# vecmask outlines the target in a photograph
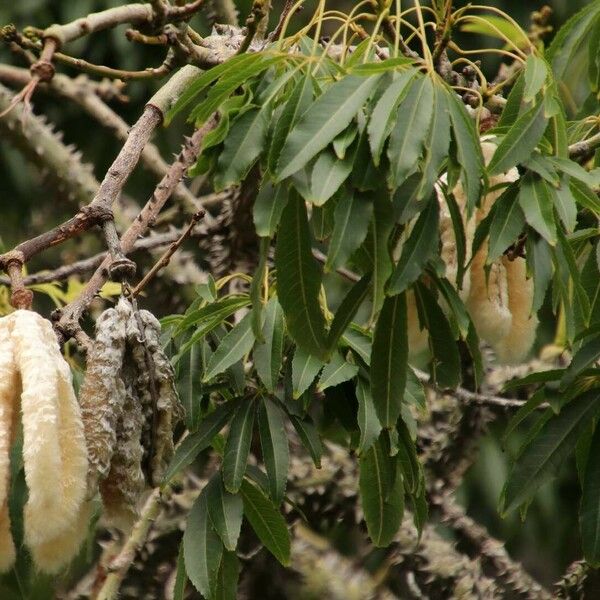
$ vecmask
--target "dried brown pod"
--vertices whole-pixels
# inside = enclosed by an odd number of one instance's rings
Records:
[[[132,340],[137,346],[133,350],[139,369],[138,389],[141,397],[145,399],[144,404],[146,419],[145,447],[148,455],[149,483],[154,486],[159,485],[165,470],[173,454],[173,429],[176,422],[181,419],[183,411],[175,385],[173,368],[160,343],[160,322],[148,311],[140,310],[135,320],[138,329],[131,327]],[[146,372],[141,371],[141,364],[147,364]]]
[[[126,393],[123,410],[118,422],[116,431],[118,443],[110,464],[110,470],[107,477],[100,482],[100,491],[103,503],[105,516],[108,522],[122,530],[129,530],[138,516],[138,504],[146,486],[144,474],[141,467],[143,455],[141,440],[143,421],[143,417],[141,404],[135,394],[133,375],[130,368],[125,368],[124,374]]]
[[[80,401],[89,456],[88,492],[91,497],[96,493],[98,481],[108,475],[111,461],[117,441],[116,433],[117,423],[122,413],[126,394],[121,374],[125,353],[127,323],[132,313],[131,304],[122,298],[115,308],[104,311],[96,321],[96,338],[88,357],[85,377],[80,392]]]

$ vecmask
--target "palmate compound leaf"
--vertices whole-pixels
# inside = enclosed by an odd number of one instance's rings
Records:
[[[365,77],[349,75],[334,83],[320,96],[314,101],[291,130],[282,148],[275,174],[276,180],[280,181],[302,169],[305,165],[338,136],[348,126],[371,95],[379,82],[381,75],[372,75]]]
[[[248,481],[244,479],[240,491],[243,502],[244,514],[260,540],[264,545],[282,565],[286,566],[290,565],[290,538],[286,523],[283,517],[266,495],[259,488]]]
[[[518,459],[511,471],[503,491],[502,510],[504,514],[528,501],[540,486],[554,476],[564,461],[573,451],[580,434],[598,414],[600,410],[600,391],[590,390],[567,404],[558,415],[551,415],[542,425],[540,429],[521,451]]]
[[[394,426],[400,414],[406,381],[406,375],[408,356],[407,317],[406,296],[403,292],[394,296],[386,298],[377,321],[374,332],[370,374],[371,374],[371,391],[378,417],[382,425],[389,428]]]
[[[267,473],[269,493],[273,502],[277,505],[281,503],[284,497],[286,487],[289,462],[289,453],[288,442],[283,411],[271,400],[267,398],[262,398],[258,411],[258,421],[263,459]]]
[[[384,431],[360,459],[360,467],[359,486],[361,502],[369,535],[374,545],[380,547],[388,546],[392,541],[400,526],[404,508],[404,497],[403,478],[399,470],[396,457],[391,457],[387,436]]]
[[[290,191],[290,198],[282,214],[275,254],[275,262],[277,270],[277,284],[279,301],[284,312],[289,333],[299,347],[318,357],[325,358],[326,345],[325,320],[320,306],[319,297],[322,276],[321,271],[312,254],[310,234],[304,200],[294,191]]]
[[[195,501],[188,516],[183,537],[183,552],[186,574],[196,589],[206,598],[211,598],[216,585],[216,578],[223,551],[223,544],[211,524],[208,511],[206,488]]]

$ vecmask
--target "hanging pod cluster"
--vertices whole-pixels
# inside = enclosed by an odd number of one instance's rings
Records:
[[[465,234],[466,248],[465,261],[469,266],[463,276],[459,294],[466,306],[479,337],[491,345],[499,361],[505,363],[519,362],[528,354],[534,342],[538,321],[532,310],[534,291],[533,279],[527,277],[526,261],[523,257],[510,258],[504,255],[488,264],[488,244],[487,239],[472,257],[471,250],[476,228],[487,215],[504,190],[502,184],[512,183],[520,177],[516,167],[506,173],[490,177],[488,194],[482,199],[480,206],[470,218],[467,214],[467,197],[460,182],[452,192],[461,214]],[[438,187],[438,198],[440,209],[440,225],[441,257],[446,266],[446,278],[457,287],[458,265],[457,246],[454,227],[446,200]],[[420,330],[415,300],[411,292],[408,308],[410,348],[416,354],[427,349],[427,331]],[[495,145],[487,140],[481,143],[484,162],[489,163],[496,149]]]
[[[159,485],[165,469],[173,454],[173,427],[182,415],[182,408],[175,388],[173,369],[160,344],[160,324],[149,311],[137,311],[127,299],[121,298],[116,307],[106,310],[98,319],[96,325],[96,340],[89,354],[85,378],[81,389],[80,400],[89,456],[88,493],[93,496],[99,488],[104,507],[104,513],[108,523],[123,530],[129,529],[137,517],[140,499],[147,487]]]
[[[0,320],[0,571],[7,571],[15,561],[15,549],[11,533],[8,503],[10,483],[10,448],[19,433],[19,416],[21,416],[23,436],[23,460],[28,496],[24,509],[24,540],[37,567],[49,573],[58,571],[74,557],[87,533],[90,510],[86,497],[86,476],[88,469],[88,459],[80,410],[73,388],[70,368],[62,356],[51,323],[32,311],[18,310]]]

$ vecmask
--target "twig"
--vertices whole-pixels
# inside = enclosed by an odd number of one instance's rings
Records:
[[[47,90],[72,101],[80,106],[92,117],[103,126],[112,131],[116,138],[122,142],[126,141],[129,134],[129,125],[98,96],[98,85],[83,76],[73,79],[62,74],[57,73],[49,83],[43,85]],[[167,172],[168,166],[155,145],[148,141],[143,150],[141,156],[142,163],[151,171],[160,178]],[[0,65],[0,81],[9,82],[16,86],[22,86],[27,84],[32,77],[27,69],[4,65]],[[198,203],[194,195],[181,183],[174,192],[174,198],[189,212],[195,212],[198,208]],[[91,197],[85,196],[80,202],[87,204],[98,188],[98,183],[93,176],[94,186],[88,186],[91,191]],[[69,174],[72,178],[73,170],[68,169]]]
[[[149,140],[154,130],[163,121],[163,116],[190,80],[197,74],[196,67],[189,66],[182,69],[162,88],[148,102],[141,116],[131,129],[127,140],[107,173],[91,203],[84,207],[72,218],[47,232],[20,244],[14,249],[21,253],[24,262],[47,248],[61,243],[89,229],[93,226],[112,218],[112,206],[135,167],[145,146]],[[4,268],[5,262],[4,256],[0,256],[0,266]]]
[[[45,283],[63,281],[68,279],[73,276],[83,275],[96,269],[107,256],[107,252],[102,252],[95,255],[57,268],[53,270],[45,270],[24,276],[23,281],[25,286],[37,285]],[[181,230],[177,229],[167,233],[154,235],[138,240],[134,245],[132,252],[142,250],[153,250],[171,244],[179,238],[181,234]],[[10,278],[6,277],[0,277],[0,285],[10,285]]]
[[[161,488],[156,488],[148,498],[142,510],[140,518],[136,523],[118,555],[111,561],[108,567],[109,572],[103,584],[95,598],[97,600],[112,600],[118,597],[119,588],[137,554],[142,547],[154,522],[160,513],[164,499],[165,491],[161,492]]]
[[[279,20],[274,30],[269,34],[268,39],[269,41],[273,41],[278,39],[283,31],[283,27],[286,21],[291,10],[296,3],[295,0],[286,0],[286,3],[281,11]],[[298,11],[302,9],[302,4],[296,10]]]
[[[360,275],[359,275],[348,269],[341,267],[336,269],[336,272],[346,279],[352,282],[357,282],[361,279]],[[316,260],[322,264],[326,264],[328,257],[323,253],[317,249],[312,249],[313,256]]]
[[[137,296],[140,292],[156,275],[160,270],[168,265],[172,256],[179,248],[188,236],[189,237],[197,223],[201,218],[205,212],[197,212],[192,218],[191,222],[176,240],[171,245],[151,269],[135,287],[131,291],[132,296]]]
[[[212,26],[216,23],[234,26],[238,26],[238,12],[234,0],[208,0],[208,16]]]
[[[525,598],[532,600],[550,600],[551,596],[543,587],[529,576],[520,564],[514,562],[507,553],[502,542],[498,541],[489,534],[485,528],[466,515],[461,507],[447,494],[431,497],[431,501],[442,513],[442,522],[447,524],[461,537],[473,547],[473,554],[492,569],[495,581],[510,592],[516,592]]]
[[[585,140],[577,142],[568,147],[570,159],[577,160],[591,156],[595,150],[600,147],[600,132]]]
[[[199,154],[204,136],[216,125],[216,120],[213,116],[206,122],[203,127],[195,131],[191,138],[186,141],[179,155],[157,187],[155,191],[133,223],[121,238],[121,250],[126,256],[132,249],[136,241],[154,221],[189,167],[193,164]],[[106,280],[111,263],[111,258],[107,257],[89,280],[79,296],[70,304],[57,313],[58,322],[54,325],[58,331],[67,337],[72,336],[79,328],[79,320]]]

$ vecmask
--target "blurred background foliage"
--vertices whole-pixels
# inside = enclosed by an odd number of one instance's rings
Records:
[[[500,443],[506,419],[502,418],[494,423],[488,436],[483,438],[478,460],[470,470],[459,492],[459,500],[473,517],[487,526],[492,534],[506,541],[508,551],[543,583],[550,583],[557,579],[571,562],[581,557],[575,508],[579,494],[574,463],[568,463],[559,479],[543,488],[529,509],[527,519],[522,523],[517,514],[501,520],[497,511],[498,498],[507,473],[506,449]],[[73,206],[43,182],[38,173],[4,140],[0,139],[0,247],[8,248],[72,214]],[[46,114],[64,134],[64,140],[80,149],[86,162],[92,165],[97,178],[101,179],[119,149],[119,144],[110,133],[97,125],[77,107],[38,93],[34,98],[35,110]],[[19,29],[29,25],[42,28],[54,22],[66,22],[88,13],[121,4],[120,0],[3,0],[0,4],[0,25],[13,22]],[[163,50],[128,42],[120,28],[82,39],[68,47],[71,54],[96,63],[132,70],[160,64]],[[125,90],[130,100],[125,104],[112,104],[130,124],[140,114],[143,103],[160,84],[152,81],[131,82]],[[30,264],[32,270],[55,266],[71,257],[74,249],[90,253],[100,249],[91,235],[84,240],[71,242],[57,250],[44,253]],[[503,9],[527,29],[530,12],[541,7],[543,3],[519,0],[497,0],[485,4]],[[188,125],[179,121],[160,132],[157,142],[167,160],[177,149]],[[555,30],[570,16],[587,4],[587,0],[553,0],[545,3],[553,8],[551,23]],[[139,203],[143,203],[153,187],[153,179],[139,169],[124,191]],[[499,44],[495,39],[463,34],[461,45],[476,47]],[[0,61],[25,66],[4,47],[0,47]],[[491,77],[499,65],[493,56],[484,58],[483,69]],[[342,0],[329,0],[328,7],[347,11],[355,3]],[[295,24],[300,25],[311,13],[317,0],[311,0]],[[201,32],[207,33],[208,24],[197,15],[191,23]],[[248,10],[251,0],[238,0],[238,6],[243,19]],[[275,0],[274,19],[284,0]],[[163,305],[158,309],[165,313],[177,308]],[[181,295],[171,294],[171,298],[181,301]],[[456,6],[467,4],[461,1]]]

